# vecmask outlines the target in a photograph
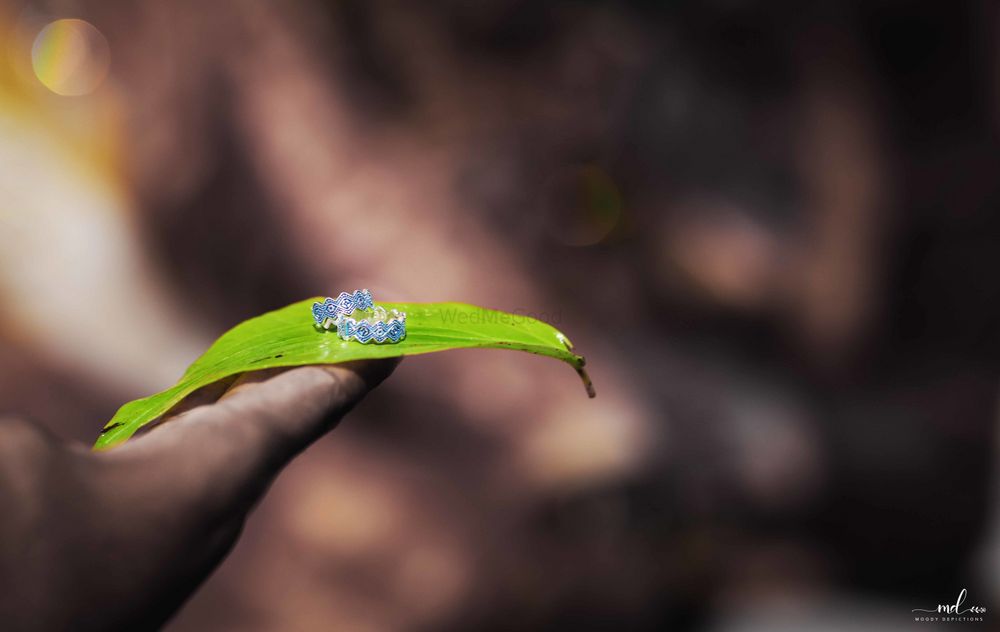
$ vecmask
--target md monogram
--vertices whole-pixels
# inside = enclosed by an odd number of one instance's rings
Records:
[[[963,588],[953,604],[940,604],[934,609],[925,609],[917,608],[912,610],[913,613],[928,613],[933,616],[916,616],[915,621],[938,622],[982,622],[984,618],[980,615],[986,614],[986,607],[974,605],[966,606],[967,590]]]

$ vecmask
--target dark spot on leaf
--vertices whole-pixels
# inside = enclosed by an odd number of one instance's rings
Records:
[[[123,422],[116,422],[112,424],[107,426],[101,430],[100,434],[104,434],[114,429],[123,425]]]
[[[278,354],[274,356],[275,359],[282,358],[284,354]]]

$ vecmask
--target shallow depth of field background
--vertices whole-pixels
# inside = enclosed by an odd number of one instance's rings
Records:
[[[912,609],[952,602],[967,587],[969,604],[1000,608],[1000,539],[994,481],[1000,344],[1000,152],[1000,10],[991,3],[820,2],[768,4],[746,0],[698,2],[366,1],[0,1],[0,409],[31,417],[70,439],[90,443],[121,403],[167,387],[216,336],[242,319],[312,295],[368,287],[383,301],[459,300],[542,317],[567,333],[587,359],[599,396],[590,401],[570,368],[523,353],[463,351],[411,359],[343,424],[290,466],[255,512],[236,550],[168,627],[172,630],[262,630],[909,629]]]

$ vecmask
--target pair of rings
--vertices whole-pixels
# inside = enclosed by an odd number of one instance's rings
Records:
[[[384,308],[375,306],[371,292],[365,288],[351,293],[343,292],[335,298],[327,298],[322,302],[313,302],[312,311],[316,326],[327,330],[334,326],[340,339],[347,341],[352,340],[365,344],[372,342],[379,343],[397,343],[406,336],[406,314],[394,309],[388,312]],[[371,313],[369,318],[357,319],[349,316],[359,310]]]

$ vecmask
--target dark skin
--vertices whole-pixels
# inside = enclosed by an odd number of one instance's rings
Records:
[[[249,374],[200,394],[197,403],[143,436],[109,451],[93,452],[83,446],[64,443],[36,425],[16,418],[0,418],[0,608],[2,628],[13,630],[151,629],[165,622],[233,548],[248,513],[280,470],[307,446],[337,425],[342,416],[392,372],[398,361],[386,360],[322,367],[306,367]]]

